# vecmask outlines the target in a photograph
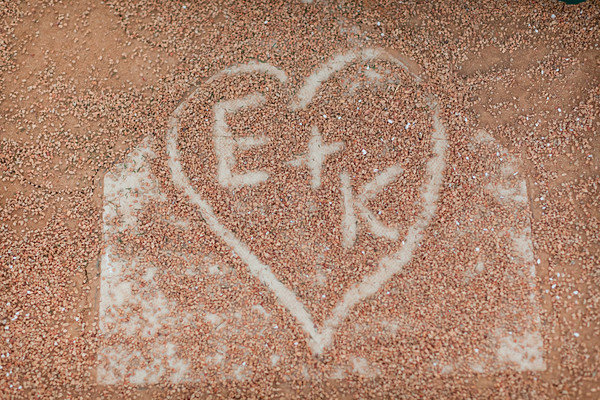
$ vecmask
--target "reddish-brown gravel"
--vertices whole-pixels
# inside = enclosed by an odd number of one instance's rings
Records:
[[[600,69],[600,1],[591,0],[572,6],[554,0],[500,2],[336,1],[0,1],[0,398],[541,398],[592,399],[600,397]],[[344,58],[348,61],[320,83],[320,87],[301,102],[311,74]],[[379,273],[389,273],[368,296],[357,290],[351,303],[353,288]],[[237,175],[255,171],[267,173],[254,185],[236,184]],[[248,96],[253,103],[235,114],[230,101]],[[228,129],[216,129],[215,114],[223,106]],[[218,73],[243,64],[262,71]],[[178,121],[177,140],[172,140],[174,115]],[[185,179],[178,181],[176,163]],[[371,57],[374,48],[385,56]],[[179,156],[174,164],[173,142]]]

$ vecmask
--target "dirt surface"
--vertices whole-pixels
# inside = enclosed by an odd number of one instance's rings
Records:
[[[82,0],[78,2],[0,2],[0,398],[598,398],[600,394],[600,138],[600,3],[593,0],[570,6],[559,2],[363,2],[295,1],[135,2]]]

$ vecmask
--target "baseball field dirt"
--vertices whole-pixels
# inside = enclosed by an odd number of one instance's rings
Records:
[[[0,398],[133,399],[301,398],[306,399],[430,398],[435,399],[600,399],[600,1],[567,4],[555,0],[478,2],[241,0],[195,1],[150,0],[4,1],[0,10]]]

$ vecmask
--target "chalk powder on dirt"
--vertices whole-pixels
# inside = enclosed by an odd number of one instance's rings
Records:
[[[75,2],[5,2],[0,4],[0,314],[0,397],[15,398],[575,398],[598,398],[600,288],[598,231],[600,148],[599,2],[590,0],[571,6],[561,2],[265,1],[156,2],[83,0]]]
[[[147,159],[154,157],[154,141],[149,137],[105,178],[105,201],[104,228],[107,246],[103,260],[100,306],[102,329],[107,338],[107,345],[100,353],[99,379],[105,383],[117,383],[129,376],[134,384],[156,383],[164,376],[174,382],[203,380],[205,371],[191,367],[192,361],[179,351],[182,328],[192,320],[204,321],[208,328],[205,332],[210,347],[203,355],[205,368],[212,368],[227,379],[253,379],[252,365],[274,360],[285,363],[293,354],[294,348],[269,348],[270,336],[278,334],[277,319],[260,302],[235,305],[215,313],[210,299],[203,298],[196,308],[179,313],[177,304],[162,292],[157,280],[164,276],[159,266],[146,261],[133,245],[118,249],[110,245],[125,227],[133,232],[142,231],[130,222],[150,204],[167,201]],[[358,231],[392,243],[393,253],[382,255],[369,274],[350,284],[320,326],[316,324],[308,305],[313,299],[301,297],[258,256],[249,244],[239,239],[227,225],[227,218],[217,217],[210,203],[197,191],[183,169],[178,143],[182,115],[202,86],[176,108],[170,119],[166,142],[169,166],[174,184],[196,208],[214,235],[224,241],[247,268],[247,273],[255,277],[283,308],[276,312],[288,312],[305,334],[301,345],[314,355],[320,355],[334,346],[336,331],[343,324],[345,336],[358,338],[369,332],[393,336],[406,333],[393,317],[375,314],[359,325],[347,321],[348,314],[363,301],[382,293],[387,283],[400,273],[403,279],[411,279],[410,263],[421,242],[427,240],[425,231],[436,210],[446,162],[447,140],[444,125],[439,116],[439,107],[432,98],[423,100],[429,104],[432,131],[428,133],[432,155],[425,165],[425,176],[412,205],[419,209],[413,222],[402,236],[385,225],[367,206],[380,192],[389,188],[403,173],[402,162],[380,170],[353,198],[349,174],[342,171],[339,181],[333,179],[326,182],[339,185],[341,194],[329,199],[343,204],[343,215],[338,216],[340,239],[328,244],[331,248],[342,241],[346,249],[363,251],[356,243]],[[486,265],[501,257],[511,261],[503,276],[508,286],[526,285],[531,291],[512,298],[514,310],[502,307],[487,340],[481,342],[473,354],[457,354],[446,363],[426,361],[444,374],[466,368],[481,372],[507,368],[522,370],[545,370],[533,279],[535,274],[525,181],[514,177],[518,162],[489,135],[482,133],[472,140],[471,146],[503,154],[498,170],[489,174],[480,187],[510,216],[498,217],[496,228],[491,224],[485,230],[509,237],[511,246],[491,254],[476,247],[467,269],[460,272],[464,290],[468,290],[472,279],[485,279]],[[221,100],[211,107],[214,117],[212,136],[213,146],[202,151],[215,153],[217,166],[212,179],[225,188],[251,186],[250,193],[267,184],[271,173],[256,171],[234,174],[236,146],[246,151],[266,144],[269,139],[262,136],[233,136],[226,116],[267,103],[263,94],[253,93],[239,99]],[[291,112],[307,107],[325,83],[349,66],[364,68],[366,62],[390,61],[407,70],[405,65],[382,50],[366,48],[334,56],[307,78],[290,105]],[[345,140],[311,149],[319,129],[313,124],[305,162],[289,163],[290,168],[308,168],[310,172],[310,190],[319,190],[323,167],[329,156],[343,150]],[[161,254],[181,262],[181,273],[195,276],[218,275],[217,282],[242,288],[231,274],[210,271],[211,259],[198,259],[196,254],[178,248],[176,254]],[[365,376],[378,376],[376,348],[351,354],[345,361],[334,365],[326,377],[344,378],[344,371],[358,370]],[[273,66],[255,63],[231,67],[209,79],[209,83],[232,76],[270,74],[284,84],[288,76]],[[241,337],[243,343],[257,342],[266,348],[266,354],[230,357]],[[111,337],[146,337],[144,350],[129,348]],[[321,376],[311,365],[299,364],[299,370],[311,380]],[[459,225],[453,235],[479,236],[484,233]],[[310,275],[304,284],[319,287],[320,297],[333,297],[318,280],[310,281]],[[261,334],[244,329],[243,319],[255,319]],[[193,229],[193,223],[184,220],[179,223],[182,239]],[[410,335],[423,336],[430,328],[426,324],[411,329]],[[165,222],[177,220],[175,215],[153,214]],[[483,209],[480,213],[490,218],[495,211]],[[390,305],[403,306],[388,295]],[[295,212],[281,218],[300,218]],[[339,136],[347,141],[362,138]],[[295,185],[307,185],[306,179],[302,179]],[[186,287],[191,291],[193,296],[198,287]],[[420,81],[419,77],[408,75],[409,79]],[[376,80],[366,86],[381,83]]]

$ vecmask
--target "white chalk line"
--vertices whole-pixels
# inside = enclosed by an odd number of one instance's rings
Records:
[[[341,142],[336,142],[329,144],[323,144],[322,137],[316,126],[312,126],[311,138],[308,147],[308,152],[287,163],[288,165],[298,167],[305,165],[309,168],[311,175],[311,185],[313,189],[319,188],[321,184],[321,175],[323,163],[327,157],[340,151],[344,148],[344,144]]]
[[[388,168],[369,182],[363,186],[361,193],[354,198],[349,175],[345,170],[340,175],[344,214],[342,220],[342,239],[342,243],[345,248],[349,248],[353,246],[356,239],[358,227],[358,220],[355,214],[355,207],[358,208],[362,217],[367,223],[370,230],[375,236],[385,238],[389,240],[397,240],[399,235],[398,229],[387,226],[378,220],[376,216],[366,206],[367,202],[375,197],[385,186],[390,184],[402,174],[403,170],[398,163]]]
[[[277,78],[280,82],[285,83],[288,79],[287,73],[268,63],[253,61],[248,63],[233,66],[225,69],[217,73],[207,80],[208,84],[226,75],[235,75],[249,73],[260,73],[272,75]]]
[[[251,250],[218,220],[210,205],[194,189],[183,171],[177,146],[179,119],[183,109],[192,96],[197,93],[198,88],[176,108],[169,122],[167,137],[167,145],[168,163],[175,186],[179,187],[199,209],[202,216],[215,234],[222,238],[246,264],[251,274],[255,276],[268,288],[272,291],[281,303],[296,319],[301,327],[310,336],[309,345],[314,354],[321,354],[331,343],[336,329],[343,321],[353,307],[361,301],[377,292],[379,288],[400,271],[410,261],[426,227],[435,213],[443,176],[447,143],[445,128],[439,117],[439,106],[430,100],[434,123],[433,148],[434,156],[427,162],[426,179],[421,191],[424,202],[423,210],[415,223],[409,228],[407,236],[399,251],[382,259],[376,272],[366,277],[358,284],[349,289],[320,329],[316,327],[310,314],[302,302],[297,299],[296,295],[275,276],[269,266],[261,262]],[[408,70],[404,64],[381,49],[365,49],[352,51],[334,57],[308,78],[298,92],[297,99],[291,106],[292,110],[306,107],[315,95],[321,83],[356,60],[360,55],[364,61],[378,58],[391,60]],[[229,74],[235,73],[258,72],[283,75],[261,63],[260,68],[256,68],[256,62],[225,71]]]
[[[400,60],[394,57],[383,49],[377,48],[366,48],[361,50],[355,50],[336,55],[316,71],[307,78],[304,84],[297,93],[296,98],[290,106],[293,111],[305,108],[311,101],[322,83],[329,79],[334,74],[340,71],[350,64],[357,60],[370,61],[377,59],[387,60],[393,62],[401,67],[414,78],[417,83],[421,82],[421,78],[410,71],[408,66]]]
[[[266,102],[266,97],[258,93],[253,93],[239,99],[220,101],[214,105],[213,109],[215,117],[215,123],[213,129],[213,138],[215,151],[218,160],[217,165],[217,178],[220,184],[226,187],[238,187],[244,185],[254,185],[266,181],[269,177],[269,173],[262,171],[247,172],[242,174],[233,174],[232,170],[236,164],[234,153],[236,145],[245,149],[265,144],[268,138],[262,137],[245,137],[235,140],[226,121],[226,115],[235,113],[246,108],[254,108],[258,107]]]
[[[353,194],[350,182],[350,175],[346,172],[342,172],[340,175],[341,187],[343,210],[344,210],[342,220],[342,246],[345,248],[350,248],[354,244],[357,235],[358,223],[355,212],[354,207]]]

